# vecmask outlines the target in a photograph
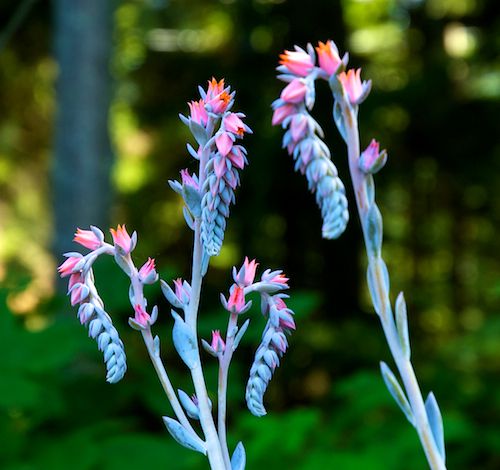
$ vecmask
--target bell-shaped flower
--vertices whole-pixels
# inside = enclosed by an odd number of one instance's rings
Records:
[[[216,136],[215,140],[217,148],[220,154],[225,157],[231,150],[233,146],[234,142],[234,136],[232,139],[231,136],[228,132],[221,132]]]
[[[276,125],[280,124],[288,117],[292,115],[298,111],[295,105],[289,104],[284,104],[279,106],[274,109],[272,120],[272,125]]]
[[[212,333],[211,348],[217,353],[223,353],[225,349],[225,343],[220,334],[220,330],[213,330]]]
[[[387,153],[385,150],[379,151],[379,143],[373,138],[369,145],[362,153],[358,161],[359,168],[366,174],[374,174],[378,172],[385,164],[387,160]]]
[[[231,289],[229,298],[227,302],[227,310],[233,313],[241,313],[245,305],[245,300],[244,289],[237,285],[233,285]]]
[[[205,108],[205,102],[201,99],[198,101],[192,101],[188,103],[190,111],[190,116],[191,120],[205,127],[208,121],[208,114]]]
[[[71,305],[73,306],[84,301],[89,295],[89,288],[84,284],[80,283],[76,283],[71,289],[68,293],[69,295],[70,293]]]
[[[285,50],[285,52],[280,55],[280,64],[287,69],[288,72],[299,76],[303,77],[307,76],[314,66],[313,61],[308,53],[299,47],[295,46],[296,51],[291,51]]]
[[[225,112],[228,108],[232,100],[232,96],[224,86],[224,79],[221,79],[218,83],[215,78],[213,78],[209,83],[207,92],[205,100],[206,109],[211,112],[215,114],[221,114]]]
[[[157,281],[158,275],[155,269],[155,260],[148,257],[147,261],[140,269],[138,273],[140,281],[144,284],[152,284]]]
[[[230,132],[242,138],[245,132],[251,132],[250,128],[242,122],[239,115],[235,113],[228,113],[223,119],[223,126],[225,130]]]
[[[303,101],[307,91],[307,87],[303,80],[299,79],[294,79],[284,88],[280,96],[282,100],[288,103],[298,103]]]
[[[238,284],[241,287],[247,287],[251,285],[254,281],[255,277],[256,269],[259,264],[255,260],[249,261],[248,257],[245,257],[244,263],[238,272],[234,266],[233,268],[233,276],[234,282]]]
[[[133,248],[133,241],[128,233],[125,225],[118,225],[116,230],[110,229],[113,240],[115,247],[119,247],[123,255],[129,254]]]
[[[353,70],[355,69],[350,69],[346,72],[342,72],[337,75],[338,79],[341,83],[344,90],[351,104],[357,105],[364,101],[368,95],[370,91],[371,87],[371,81],[361,81],[360,72],[361,74],[361,69]]]
[[[75,272],[79,271],[79,269],[75,269],[80,262],[83,258],[81,255],[79,256],[70,256],[58,267],[58,271],[61,277],[63,278],[68,276],[74,273]]]
[[[334,42],[329,40],[325,43],[319,41],[317,47],[315,48],[318,56],[318,60],[320,68],[329,75],[334,74],[338,69],[342,62],[342,61],[339,55],[338,49]]]
[[[103,240],[98,237],[94,231],[90,230],[84,230],[77,228],[73,241],[91,250],[94,250],[98,248],[102,245]]]

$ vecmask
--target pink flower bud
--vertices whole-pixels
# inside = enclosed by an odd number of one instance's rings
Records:
[[[61,277],[66,277],[72,274],[74,271],[75,266],[81,261],[83,257],[69,256],[58,268],[58,273],[59,271]]]
[[[220,334],[220,330],[216,330],[212,331],[212,337],[211,346],[213,350],[217,353],[221,353],[224,352],[225,348],[225,343]]]
[[[79,283],[76,283],[72,288],[70,292],[71,296],[71,305],[73,306],[83,301],[87,298],[89,294],[89,290],[88,287],[83,284]]]
[[[359,159],[358,164],[360,169],[365,173],[370,174],[374,174],[378,172],[385,164],[387,160],[387,154],[385,150],[379,153],[379,143],[373,138],[369,145],[362,153]]]
[[[181,172],[182,184],[186,186],[190,186],[197,190],[199,190],[199,184],[197,178],[193,173],[193,176],[190,175],[188,170],[184,168]]]
[[[148,261],[140,268],[139,273],[139,278],[142,283],[147,284],[151,284],[157,281],[158,275],[155,269],[155,260],[151,258],[148,258]]]
[[[315,48],[317,52],[318,56],[319,65],[321,69],[329,75],[331,75],[335,73],[341,63],[341,60],[338,53],[338,50],[334,42],[329,39],[326,44],[320,41],[318,42],[318,46]]]
[[[229,312],[238,314],[241,313],[245,306],[245,300],[244,289],[237,285],[233,285],[230,291],[230,295],[227,304],[227,309]]]
[[[346,93],[351,104],[359,104],[365,99],[369,92],[371,87],[371,82],[361,81],[360,72],[361,74],[361,69],[353,70],[355,69],[351,69],[346,72],[342,72],[337,76],[342,85],[345,92]]]
[[[110,229],[111,234],[116,248],[117,245],[125,254],[129,254],[132,249],[132,240],[130,236],[127,232],[124,224],[123,226],[119,225],[116,230]]]
[[[287,281],[290,280],[282,273],[281,273],[271,278],[273,279],[268,280],[268,282],[278,284],[280,284],[286,287],[288,287]]]
[[[280,64],[288,69],[289,72],[296,75],[304,77],[307,76],[314,66],[313,62],[311,58],[308,53],[301,49],[297,48],[296,47],[297,51],[291,51],[285,50],[285,52],[280,55]]]
[[[174,279],[175,290],[175,294],[179,301],[183,304],[188,304],[190,300],[191,290],[191,288],[188,282],[184,281],[180,278],[179,278],[175,280]]]
[[[151,318],[150,316],[144,309],[140,304],[136,304],[134,307],[135,314],[134,319],[138,324],[142,326],[147,327],[149,323]]]
[[[99,239],[93,231],[89,230],[83,230],[78,227],[73,240],[74,241],[87,248],[91,250],[95,250],[102,245],[102,240]]]
[[[280,96],[282,100],[288,103],[297,103],[302,102],[304,98],[307,90],[307,87],[304,82],[300,79],[294,79],[284,88]]]
[[[297,110],[295,106],[291,104],[284,104],[284,105],[277,107],[274,111],[272,119],[272,125],[276,125],[280,124],[288,117],[294,114]]]

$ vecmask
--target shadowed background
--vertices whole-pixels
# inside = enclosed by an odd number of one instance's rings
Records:
[[[97,284],[126,346],[130,368],[121,384],[107,385],[101,355],[77,320],[55,276],[62,252],[76,248],[70,241],[75,228],[100,223],[102,230],[122,222],[140,234],[135,263],[154,257],[164,280],[189,276],[192,236],[183,221],[181,200],[166,184],[183,168],[196,168],[184,146],[191,136],[177,118],[207,79],[223,77],[237,92],[235,109],[243,111],[254,134],[245,138],[250,164],[243,172],[220,257],[214,258],[205,283],[199,334],[209,339],[211,329],[225,328],[227,318],[217,299],[231,284],[230,269],[246,256],[257,259],[263,268],[283,268],[291,280],[291,306],[297,313],[297,331],[264,399],[269,415],[256,419],[245,409],[244,388],[250,364],[265,322],[255,308],[249,314],[253,321],[232,364],[228,401],[230,447],[244,440],[250,470],[264,465],[295,469],[425,469],[426,463],[416,435],[386,391],[377,369],[380,359],[392,364],[365,286],[365,258],[357,215],[353,211],[346,233],[337,241],[321,240],[321,217],[303,177],[294,173],[292,161],[281,148],[281,129],[271,127],[271,103],[283,87],[274,77],[278,56],[285,48],[331,38],[373,84],[373,91],[359,112],[363,148],[374,136],[389,153],[388,164],[376,178],[377,197],[384,220],[384,256],[390,269],[393,300],[400,289],[405,292],[409,310],[413,360],[423,393],[433,389],[443,412],[449,469],[499,469],[500,445],[498,375],[500,367],[500,263],[497,238],[500,226],[498,115],[500,92],[500,18],[493,0],[344,0],[340,1],[232,0],[21,1],[0,1],[0,448],[2,470],[170,468],[182,470],[207,468],[203,458],[175,444],[164,428],[160,417],[171,413],[138,334],[129,328],[128,279],[106,259],[96,267]],[[326,84],[318,83],[315,111],[354,208],[347,170],[345,147],[331,123],[331,100]],[[156,329],[162,340],[163,355],[175,386],[192,393],[187,374],[169,343],[172,319],[157,286],[147,292],[161,312]],[[214,360],[203,356],[212,395],[217,372]]]

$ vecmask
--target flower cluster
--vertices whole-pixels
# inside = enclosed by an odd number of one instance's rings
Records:
[[[155,268],[155,262],[151,258],[138,270],[133,266],[130,256],[137,242],[137,236],[134,231],[131,237],[124,226],[118,225],[117,229],[110,229],[113,240],[113,245],[105,242],[103,232],[95,226],[87,230],[78,229],[73,240],[91,251],[85,255],[78,252],[65,253],[66,260],[57,268],[62,277],[69,277],[68,292],[72,306],[79,305],[78,316],[81,323],[88,327],[89,335],[97,341],[98,347],[103,353],[107,369],[107,382],[116,383],[122,378],[126,370],[126,358],[123,344],[112,322],[111,318],[105,311],[103,302],[99,295],[95,286],[94,277],[92,266],[99,256],[104,254],[114,256],[117,263],[129,276],[137,281],[132,283],[137,286],[131,289],[130,299],[134,309],[134,317],[129,320],[132,326],[141,328],[145,327],[154,321],[156,315],[155,308],[150,316],[146,311],[146,303],[140,285],[154,283],[158,278]]]
[[[200,161],[200,175],[191,175],[185,170],[181,171],[182,183],[175,181],[170,182],[172,188],[183,196],[187,209],[184,214],[189,226],[194,229],[194,220],[201,219],[201,238],[205,253],[209,256],[218,255],[222,245],[226,224],[226,219],[229,215],[229,205],[235,200],[234,191],[239,184],[239,171],[248,163],[245,148],[236,142],[242,139],[245,133],[251,133],[250,128],[243,122],[244,114],[230,111],[234,103],[234,92],[230,92],[230,87],[226,87],[223,79],[219,81],[212,79],[208,84],[207,90],[200,89],[201,100],[189,103],[190,117],[180,116],[182,121],[189,127],[198,144],[197,150],[188,144],[188,150],[193,157]]]
[[[294,51],[286,51],[280,57],[279,78],[288,83],[277,100],[272,104],[274,111],[272,121],[272,125],[281,125],[286,131],[283,138],[283,145],[296,162],[295,169],[306,175],[309,189],[316,194],[316,200],[321,210],[323,221],[322,237],[331,239],[339,237],[345,229],[349,217],[344,185],[338,176],[337,170],[331,159],[330,151],[322,140],[323,132],[320,126],[309,113],[314,105],[315,97],[315,80],[319,78],[326,80],[341,88],[353,105],[360,103],[368,94],[370,86],[369,82],[361,82],[360,70],[344,72],[348,59],[347,53],[342,59],[334,42],[329,40],[325,43],[319,42],[315,49],[309,44],[306,50],[296,46]]]

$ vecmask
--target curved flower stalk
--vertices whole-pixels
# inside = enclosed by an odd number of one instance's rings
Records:
[[[285,334],[289,334],[295,327],[292,311],[286,307],[283,298],[288,297],[281,292],[288,289],[287,278],[279,271],[266,270],[262,275],[260,281],[254,282],[258,264],[255,260],[249,261],[247,257],[240,269],[233,268],[233,283],[229,290],[229,295],[227,299],[221,294],[221,303],[229,314],[229,318],[225,338],[223,338],[219,330],[213,330],[211,342],[202,341],[204,349],[219,360],[218,400],[218,433],[226,464],[230,468],[234,468],[234,462],[244,458],[244,449],[241,442],[230,460],[226,440],[226,398],[229,367],[232,357],[248,327],[251,320],[247,319],[239,328],[238,323],[238,318],[250,309],[252,301],[245,300],[249,294],[256,292],[260,294],[263,314],[267,315],[269,319],[264,332],[262,344],[258,348],[254,362],[250,370],[250,377],[248,382],[246,395],[248,408],[255,416],[262,416],[266,413],[262,403],[265,390],[277,365],[288,344]]]
[[[415,427],[431,469],[446,469],[442,417],[432,391],[424,402],[410,359],[410,348],[405,300],[401,292],[397,298],[393,312],[389,295],[389,275],[382,254],[383,223],[381,214],[375,201],[374,174],[384,166],[387,156],[385,151],[380,152],[378,143],[373,139],[364,152],[360,153],[359,137],[357,121],[359,106],[369,94],[371,81],[361,81],[361,69],[344,71],[347,66],[347,55],[341,60],[333,40],[324,44],[320,42],[316,48],[317,62],[312,46],[308,45],[308,52],[296,47],[295,51],[286,51],[281,57],[281,66],[277,69],[286,74],[279,77],[290,82],[274,105],[273,123],[291,127],[284,136],[284,144],[296,160],[303,157],[302,140],[304,134],[297,122],[302,109],[315,101],[310,83],[317,77],[328,81],[334,97],[333,115],[334,121],[347,146],[350,172],[365,242],[368,261],[367,281],[374,308],[379,318],[402,382],[402,386],[386,364],[381,361],[381,373],[389,391],[411,424]]]
[[[314,49],[309,44],[307,52],[296,46],[294,51],[286,51],[282,55],[278,71],[282,72],[279,78],[288,83],[272,106],[274,110],[272,124],[276,125],[280,124],[286,131],[283,138],[283,145],[293,157],[295,161],[295,170],[306,175],[310,191],[315,193],[317,203],[321,210],[323,221],[323,238],[330,239],[338,238],[345,230],[349,216],[345,188],[331,159],[330,151],[322,139],[324,135],[320,126],[310,114],[315,102],[315,79],[327,77],[326,72],[320,67],[316,66]],[[347,62],[347,56],[340,60],[338,52],[329,44],[331,59],[327,65],[323,58],[330,57],[325,53],[318,55],[324,67],[335,71],[344,67]]]

